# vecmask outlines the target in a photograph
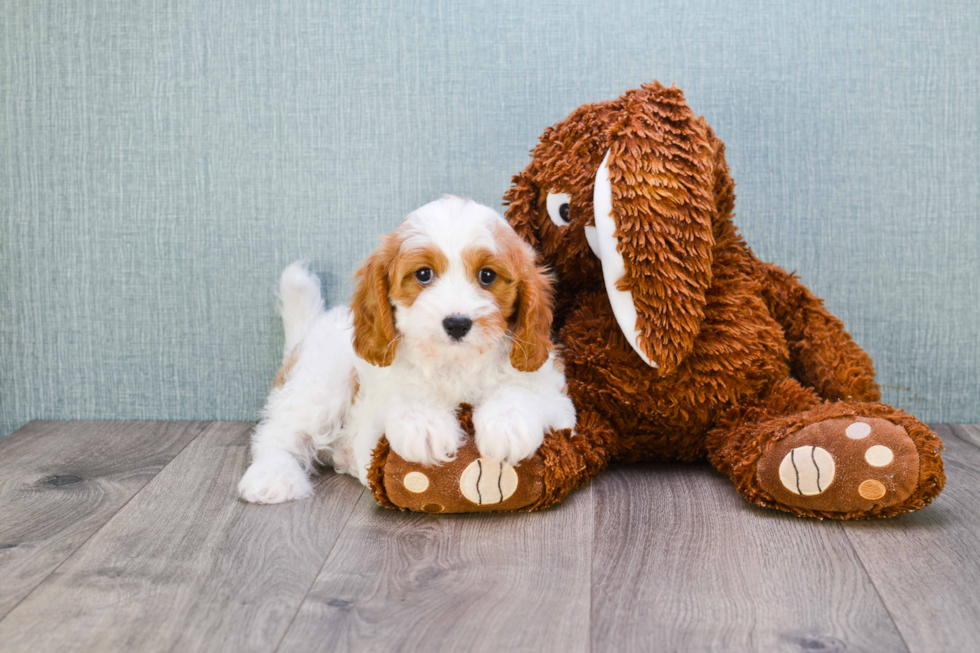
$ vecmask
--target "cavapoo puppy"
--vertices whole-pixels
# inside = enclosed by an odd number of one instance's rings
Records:
[[[547,273],[535,264],[535,253],[495,211],[472,201],[448,196],[417,209],[372,253],[358,272],[352,304],[325,311],[318,281],[300,262],[285,268],[280,283],[281,312],[285,329],[284,363],[276,378],[261,421],[252,438],[252,463],[237,487],[242,498],[252,503],[279,503],[312,495],[309,474],[316,459],[366,483],[372,453],[383,434],[393,450],[408,461],[431,465],[451,460],[464,437],[455,413],[461,402],[473,405],[476,446],[482,456],[515,464],[535,453],[548,429],[573,428],[576,412],[563,390],[566,383],[550,342],[551,292]]]

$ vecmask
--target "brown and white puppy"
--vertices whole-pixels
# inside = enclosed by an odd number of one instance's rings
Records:
[[[476,444],[482,456],[515,464],[535,453],[548,429],[573,428],[576,411],[563,391],[565,376],[555,363],[550,331],[552,312],[549,279],[532,250],[494,210],[471,201],[448,196],[417,209],[371,254],[358,273],[352,304],[325,311],[317,279],[301,264],[293,264],[283,272],[280,289],[286,338],[283,367],[252,440],[252,463],[239,485],[240,496],[250,502],[277,503],[311,495],[308,473],[315,459],[330,461],[338,472],[353,474],[366,484],[371,455],[383,434],[393,450],[406,460],[430,465],[451,460],[464,437],[455,412],[461,403],[473,405]]]

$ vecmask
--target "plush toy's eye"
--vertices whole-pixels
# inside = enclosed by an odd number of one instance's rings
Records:
[[[554,224],[560,227],[564,227],[568,225],[570,221],[570,195],[566,193],[559,193],[553,192],[548,194],[547,201],[547,210],[550,218]]]
[[[432,269],[428,268],[424,268],[415,272],[415,277],[421,284],[426,285],[430,283],[433,280],[434,276]]]
[[[497,273],[491,269],[487,268],[479,270],[479,281],[481,285],[485,286],[489,286],[493,284],[497,277]]]

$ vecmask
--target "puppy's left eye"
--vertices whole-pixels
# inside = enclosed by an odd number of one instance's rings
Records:
[[[491,269],[485,268],[480,270],[478,276],[480,284],[484,286],[489,286],[495,281],[497,277],[497,273]]]

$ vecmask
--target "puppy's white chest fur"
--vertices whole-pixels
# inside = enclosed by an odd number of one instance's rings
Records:
[[[363,387],[367,390],[385,395],[397,395],[407,398],[414,398],[421,402],[452,406],[467,403],[475,406],[502,384],[515,382],[520,383],[519,374],[510,365],[503,346],[499,346],[479,357],[465,363],[441,361],[437,364],[427,364],[426,355],[409,347],[405,346],[391,366],[382,368],[367,363],[361,359],[354,361],[358,376],[364,379]]]

